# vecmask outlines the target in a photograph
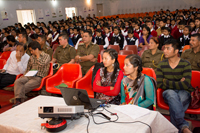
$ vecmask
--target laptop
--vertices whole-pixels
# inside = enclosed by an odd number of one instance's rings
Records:
[[[89,97],[86,90],[82,89],[70,88],[64,87],[60,87],[61,92],[66,104],[69,105],[84,105],[84,109],[87,109],[93,111],[97,109],[100,105],[105,103],[106,101],[107,100],[102,100],[98,99],[90,98]]]

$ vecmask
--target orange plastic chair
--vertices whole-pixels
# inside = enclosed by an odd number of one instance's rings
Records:
[[[147,75],[148,76],[153,77],[156,81],[156,76],[155,71],[151,68],[143,68],[143,69],[142,73]]]
[[[135,53],[137,56],[138,53],[137,46],[135,45],[126,45],[124,48],[124,50],[132,50],[134,55]]]
[[[90,98],[94,98],[94,92],[92,86],[92,75],[94,67],[93,65],[83,78],[79,79],[76,83],[76,88],[78,89],[82,89],[86,90]]]
[[[97,62],[101,63],[102,62],[102,58],[101,54],[98,54],[98,57]]]
[[[190,45],[185,45],[182,52],[184,52],[186,50],[191,48]]]
[[[39,87],[32,90],[33,91],[37,91],[41,90],[44,85],[45,87],[46,81],[46,79],[52,76],[53,74],[53,65],[51,62],[50,65],[49,71],[47,76],[43,78],[42,79],[41,83]]]
[[[69,64],[65,63],[67,64],[63,64],[56,73],[56,74],[50,77],[46,80],[46,91],[50,93],[57,94],[61,94],[61,91],[58,89],[54,87],[57,86],[61,84],[61,83],[65,83],[70,88],[75,88],[75,84],[78,79],[82,78],[82,73],[80,64]]]
[[[6,63],[6,60],[4,59],[0,59],[0,69],[4,69],[3,68]]]
[[[157,90],[157,103],[160,108],[164,109],[169,110],[169,107],[164,101],[162,94],[164,90],[159,88]],[[192,87],[196,88],[195,87],[197,86],[200,87],[200,77],[199,79],[200,75],[200,72],[198,71],[192,71],[192,76],[191,83]],[[186,113],[191,114],[200,114],[200,108],[196,109],[192,109],[188,108],[186,111]]]
[[[119,54],[120,49],[119,45],[110,45],[106,48],[109,49],[115,49]]]
[[[120,50],[119,53],[119,55],[128,55],[133,54],[133,51],[131,50]]]
[[[127,55],[118,55],[118,60],[120,67],[121,70],[124,71],[123,66],[124,68],[124,61]]]
[[[11,53],[11,51],[6,51],[2,53],[0,57],[0,59],[3,59],[8,60],[9,57]]]

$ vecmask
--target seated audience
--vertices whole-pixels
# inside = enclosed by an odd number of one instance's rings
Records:
[[[119,45],[120,49],[123,49],[124,41],[124,37],[120,32],[120,31],[119,27],[114,27],[114,32],[110,42],[110,45]]]
[[[58,30],[56,26],[53,26],[52,32],[53,30],[52,34],[53,32],[52,37],[51,46],[52,48],[54,44],[58,44],[59,41],[58,40],[59,33],[56,31]]]
[[[46,36],[44,35],[39,35],[37,39],[37,41],[40,45],[41,46],[41,50],[48,54],[49,54],[50,58],[52,58],[53,52],[53,51],[50,47],[46,45]]]
[[[174,31],[172,35],[174,38],[175,39],[177,39],[183,35],[183,30],[185,26],[185,21],[182,20],[182,22],[181,20],[178,24],[178,28]]]
[[[148,108],[152,108],[152,106],[154,103],[154,87],[152,82],[150,78],[146,75],[142,74],[142,62],[141,58],[137,55],[132,54],[127,56],[124,61],[124,73],[129,76],[124,76],[121,83],[121,104],[123,105],[128,104],[132,104],[137,105],[141,107]]]
[[[129,29],[128,32],[128,36],[129,37],[125,38],[124,43],[124,47],[127,45],[136,45],[138,48],[138,37],[137,39],[134,35],[134,33],[132,29]]]
[[[119,68],[118,55],[117,51],[113,49],[107,49],[109,50],[105,50],[103,54],[103,61],[104,67],[100,68],[97,72],[93,83],[93,91],[96,92],[96,99],[102,99],[106,100],[107,103],[114,104],[120,104],[120,94],[119,96],[121,81],[123,77],[123,73]]]
[[[163,35],[160,36],[159,40],[159,44],[158,49],[161,50],[165,41],[167,41],[169,39],[173,39],[173,37],[171,35],[171,29],[168,27],[164,27],[160,28],[164,31],[162,31]]]
[[[86,30],[88,31],[84,31],[83,38],[83,44],[79,44],[77,51],[76,57],[75,58],[75,62],[81,63],[80,64],[82,68],[82,73],[84,76],[87,72],[97,61],[99,50],[100,50],[98,45],[97,44],[93,44],[92,41],[92,34],[91,30]]]
[[[179,57],[178,56],[179,49],[178,44],[178,42],[174,39],[170,39],[165,42],[164,46],[164,50],[165,58],[168,58],[167,59],[159,63],[157,69],[156,73],[157,79],[157,87],[162,89],[164,90],[163,95],[162,93],[165,102],[169,105],[170,119],[171,123],[177,128],[179,129],[179,132],[185,132],[189,133],[189,126],[188,121],[184,120],[185,112],[190,104],[191,98],[190,92],[194,91],[190,84],[191,80],[191,66],[189,62]]]
[[[185,45],[190,45],[189,41],[190,42],[191,35],[190,34],[191,30],[190,26],[185,26],[183,30],[183,35],[178,38],[180,52],[182,52],[182,48],[183,49]]]
[[[144,54],[143,52],[141,59],[142,57],[142,65],[143,67],[152,68],[155,70],[156,70],[158,63],[164,59],[164,56],[163,51],[162,51],[158,49],[159,43],[159,41],[157,37],[152,37],[149,42],[149,49],[144,51]]]
[[[139,40],[139,44],[138,51],[140,51],[142,49],[143,45],[148,45],[150,38],[154,36],[151,35],[150,28],[145,25],[143,25],[142,32],[143,35],[141,36]]]
[[[200,71],[200,34],[196,33],[198,34],[195,34],[191,35],[190,43],[191,49],[186,50],[182,53],[181,58],[182,58],[190,62],[192,69],[193,70],[195,70]]]
[[[75,48],[70,45],[69,45],[68,41],[69,37],[67,34],[60,34],[59,37],[59,42],[61,44],[57,47],[53,56],[53,60],[52,58],[51,63],[56,63],[57,65],[58,66],[54,66],[54,74],[56,73],[60,66],[64,64],[65,63],[75,63],[75,59],[74,61],[76,55],[76,51]]]
[[[72,41],[74,45],[76,44],[80,37],[81,38],[80,34],[79,36],[79,28],[74,28],[74,34],[72,38]]]
[[[24,74],[25,75],[21,77],[15,81],[14,86],[15,104],[12,106],[14,107],[24,102],[25,98],[25,94],[29,92],[34,89],[39,87],[41,83],[43,77],[47,76],[48,74],[49,69],[50,65],[50,58],[49,54],[47,54],[42,51],[41,52],[41,47],[39,43],[35,41],[34,41],[30,43],[28,47],[32,55],[29,60],[28,63],[27,68]],[[31,70],[36,70],[38,71],[35,76],[24,76]]]
[[[24,73],[27,67],[28,62],[29,58],[30,58],[28,54],[26,54],[26,52],[27,46],[20,43],[19,43],[16,48],[16,51],[13,51],[10,55],[10,56],[7,61],[3,68],[3,69],[0,70],[0,89],[1,89],[9,85],[14,83],[15,80],[17,75],[22,74]]]
[[[3,51],[15,51],[17,46],[17,42],[14,37],[15,36],[9,35],[7,37],[7,43],[8,43],[5,47],[4,45]]]
[[[157,33],[154,29],[153,27],[153,23],[150,21],[146,21],[146,25],[150,28],[151,35],[154,37],[157,37]]]
[[[106,49],[109,45],[109,43],[108,39],[106,35],[102,35],[102,30],[101,29],[97,29],[96,32],[96,36],[94,42],[94,43],[100,45],[104,45],[102,46]]]

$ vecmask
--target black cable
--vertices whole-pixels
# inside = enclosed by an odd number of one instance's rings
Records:
[[[88,115],[85,115],[85,116],[88,120],[87,129],[87,133],[89,133],[89,128],[90,120]]]

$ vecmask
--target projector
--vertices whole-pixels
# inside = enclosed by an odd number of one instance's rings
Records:
[[[39,117],[44,118],[56,118],[71,119],[71,120],[80,118],[84,113],[84,106],[82,105],[78,105],[76,106],[42,106],[38,107],[38,113]]]

